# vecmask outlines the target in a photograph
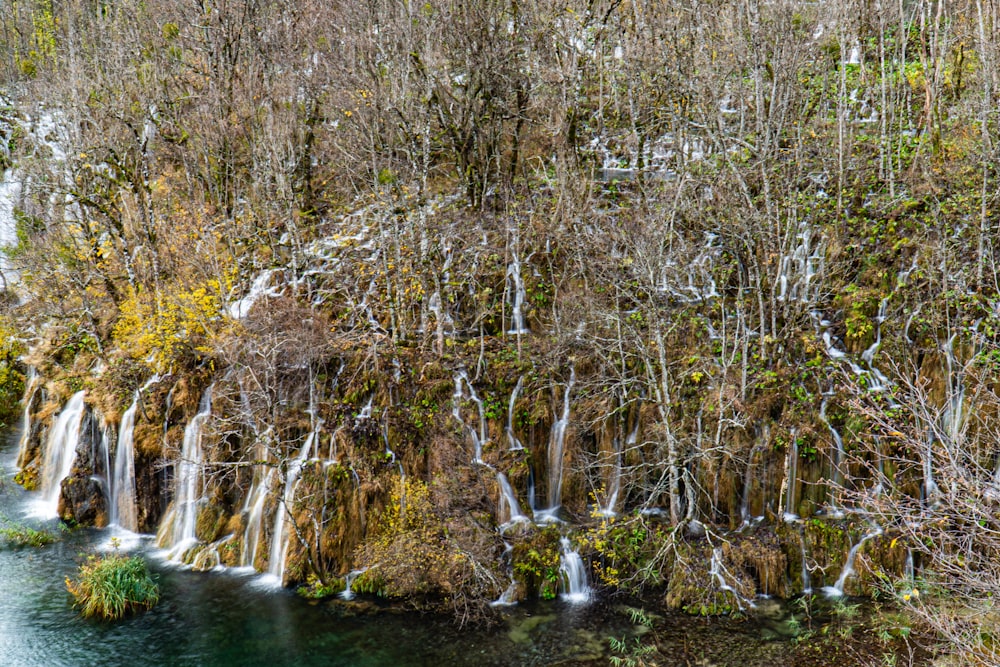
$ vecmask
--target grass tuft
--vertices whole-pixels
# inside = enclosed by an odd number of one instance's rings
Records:
[[[127,557],[116,554],[100,558],[92,556],[81,566],[77,582],[66,578],[66,587],[74,597],[83,616],[115,621],[131,613],[152,608],[159,601],[159,587],[149,573],[145,561],[138,557]]]

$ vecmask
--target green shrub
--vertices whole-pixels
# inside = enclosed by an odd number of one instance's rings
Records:
[[[43,530],[37,530],[21,524],[14,524],[0,528],[0,537],[10,545],[22,547],[25,546],[38,547],[54,542],[56,537],[51,533]]]
[[[110,620],[118,619],[132,612],[151,608],[159,601],[159,588],[149,573],[144,560],[138,557],[127,557],[116,554],[100,558],[92,556],[81,566],[77,582],[66,578],[66,587],[74,597],[84,616]]]

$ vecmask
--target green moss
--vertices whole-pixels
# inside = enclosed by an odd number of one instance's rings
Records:
[[[209,504],[200,509],[197,516],[195,531],[197,538],[201,541],[207,543],[213,542],[221,536],[228,521],[228,517],[219,505]]]
[[[529,595],[536,594],[544,599],[554,599],[558,593],[560,557],[559,532],[552,527],[541,530],[525,540],[514,545],[512,559],[515,579],[522,585]]]
[[[30,466],[24,468],[16,473],[14,477],[14,481],[28,491],[33,491],[38,489],[39,481],[39,472],[36,466]]]

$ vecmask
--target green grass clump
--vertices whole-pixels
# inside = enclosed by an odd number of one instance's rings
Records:
[[[37,530],[19,522],[11,520],[4,515],[0,515],[0,542],[5,542],[8,546],[21,547],[40,547],[54,542],[57,538],[54,534],[46,530]]]
[[[52,533],[42,530],[37,530],[27,526],[19,525],[8,527],[0,528],[0,537],[10,545],[19,547],[23,546],[40,547],[55,541],[55,537]]]
[[[116,554],[98,558],[92,555],[80,568],[78,581],[66,580],[66,585],[84,616],[110,620],[115,620],[135,611],[152,608],[159,599],[159,587],[149,573],[144,560],[138,557],[127,557]]]

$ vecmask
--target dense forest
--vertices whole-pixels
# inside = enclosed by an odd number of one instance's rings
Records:
[[[243,564],[322,594],[345,586],[480,619],[492,600],[555,596],[583,566],[595,588],[655,594],[668,606],[706,615],[740,611],[759,594],[791,597],[811,590],[888,597],[944,640],[965,664],[999,664],[1000,524],[997,104],[1000,87],[1000,6],[990,0],[697,1],[589,0],[296,0],[17,0],[0,6],[4,252],[2,397],[10,420],[23,408],[30,425],[21,448],[21,482],[52,494],[65,521],[155,532],[174,558],[203,569]],[[54,479],[53,451],[75,427],[71,463]],[[111,480],[134,464],[134,490],[122,497]]]

